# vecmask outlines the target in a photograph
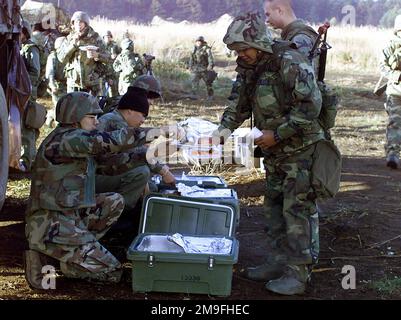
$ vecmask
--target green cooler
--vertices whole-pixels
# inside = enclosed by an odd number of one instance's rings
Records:
[[[167,292],[199,294],[204,294],[220,296],[229,296],[231,292],[233,265],[238,262],[239,244],[235,237],[236,222],[238,213],[238,207],[227,202],[220,203],[214,200],[156,194],[151,194],[145,198],[142,210],[140,233],[129,248],[127,255],[128,259],[132,261],[132,286],[134,292]]]

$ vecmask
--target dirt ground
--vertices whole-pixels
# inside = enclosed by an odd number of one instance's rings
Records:
[[[242,178],[227,174],[228,180],[237,191],[241,201],[241,223],[236,235],[240,243],[239,261],[233,272],[232,294],[228,299],[242,300],[279,299],[400,299],[401,286],[397,280],[401,275],[401,211],[401,170],[391,170],[385,166],[383,146],[385,139],[385,113],[383,107],[384,97],[378,98],[371,94],[375,79],[372,75],[356,75],[351,72],[347,74],[330,73],[330,81],[338,85],[342,96],[342,105],[334,136],[344,156],[341,191],[335,199],[319,204],[323,215],[320,222],[321,252],[319,263],[315,266],[311,283],[305,295],[298,297],[283,297],[268,293],[264,288],[264,284],[247,280],[241,276],[241,269],[262,263],[267,253],[264,249],[264,238],[263,199],[264,185],[262,176]],[[25,282],[22,265],[22,252],[26,246],[24,235],[24,212],[28,193],[27,176],[11,175],[10,187],[13,191],[8,197],[0,217],[0,299],[64,299],[73,300],[94,299],[98,300],[107,299],[164,300],[177,299],[190,300],[219,298],[196,295],[155,293],[145,294],[134,294],[131,289],[130,265],[126,260],[124,281],[117,285],[103,285],[62,278],[57,278],[57,291],[45,293],[33,292]],[[222,98],[212,106],[207,107],[184,101],[181,105],[169,104],[168,114],[172,112],[178,115],[202,112],[214,120],[224,107]],[[355,290],[343,290],[341,283],[343,278],[342,269],[346,265],[355,266],[357,283]],[[105,245],[119,257],[124,258],[124,249],[106,241]],[[162,111],[158,117],[164,116]]]

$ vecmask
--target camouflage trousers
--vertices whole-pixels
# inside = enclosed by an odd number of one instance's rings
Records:
[[[57,104],[60,98],[66,94],[67,94],[67,90],[66,86],[62,87],[62,85],[59,85],[62,90],[54,91],[51,92],[51,95],[54,108],[48,111],[46,123],[48,125],[54,121],[56,120],[56,115],[55,113]]]
[[[386,156],[393,154],[399,156],[401,149],[401,96],[388,95],[385,107],[385,109],[388,115],[388,122],[386,136],[387,141],[385,146]]]
[[[26,234],[29,244],[30,250],[35,250],[54,258],[60,261],[61,270],[67,277],[105,281],[118,282],[122,273],[120,262],[104,247],[98,242],[118,219],[122,212],[124,207],[124,201],[122,196],[117,193],[96,194],[96,207],[92,208],[59,212],[45,210],[39,211],[27,217],[26,222]]]
[[[281,263],[296,265],[309,265],[317,262],[319,251],[319,224],[315,193],[311,186],[311,170],[313,162],[312,157],[316,146],[311,146],[299,154],[294,155],[279,162],[267,158],[264,162],[267,176],[266,181],[267,187],[264,205],[268,228],[268,242],[272,251],[269,260]]]
[[[192,82],[192,88],[193,94],[198,94],[199,92],[200,79],[201,81],[202,79],[205,83],[207,88],[207,92],[209,97],[214,95],[214,91],[212,85],[213,84],[209,82],[207,75],[207,71],[203,71],[205,72],[195,72],[193,73]]]
[[[22,137],[21,138],[22,150],[21,159],[24,163],[29,171],[31,170],[34,160],[36,156],[37,149],[36,148],[36,142],[39,136],[40,132],[38,129],[34,129],[26,126],[25,122],[27,107],[21,120],[21,133]],[[30,104],[34,102],[30,101],[27,103]]]
[[[125,207],[125,211],[129,211],[134,209],[145,188],[145,187],[149,180],[150,176],[150,170],[148,166],[140,166],[125,173],[120,175],[114,176],[96,175],[96,193],[112,192],[111,191],[117,192],[124,197]]]

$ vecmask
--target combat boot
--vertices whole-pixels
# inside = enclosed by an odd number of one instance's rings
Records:
[[[399,166],[399,157],[395,154],[389,154],[387,157],[387,166],[393,169],[397,169]]]
[[[270,263],[266,263],[259,266],[254,267],[250,267],[246,269],[244,276],[249,279],[255,281],[267,281],[276,279],[280,278],[283,274],[284,273],[285,265],[279,264]]]
[[[121,268],[108,272],[91,272],[77,266],[72,265],[67,263],[61,262],[60,264],[60,268],[63,275],[69,278],[81,279],[92,282],[109,283],[118,283],[122,280],[123,270]]]
[[[308,269],[306,265],[288,265],[285,269],[284,274],[278,279],[269,281],[265,287],[268,290],[278,294],[285,295],[301,295],[305,293],[306,286],[309,276]]]
[[[46,255],[36,251],[32,250],[25,250],[23,253],[23,262],[26,280],[31,288],[32,289],[43,290],[42,282],[43,278],[42,269],[47,263],[47,259]]]

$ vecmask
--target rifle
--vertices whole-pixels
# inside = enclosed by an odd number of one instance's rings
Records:
[[[325,77],[326,71],[327,56],[328,50],[332,48],[327,42],[327,34],[328,30],[331,26],[329,22],[325,22],[325,24],[319,27],[318,32],[319,36],[317,37],[311,50],[308,57],[311,62],[315,56],[319,55],[319,60],[318,81],[323,82]],[[318,47],[319,45],[320,43],[320,47]]]
[[[387,82],[383,85],[382,86],[383,81],[386,77],[382,75],[379,80],[375,87],[375,88],[373,92],[376,96],[381,96],[387,89]]]

